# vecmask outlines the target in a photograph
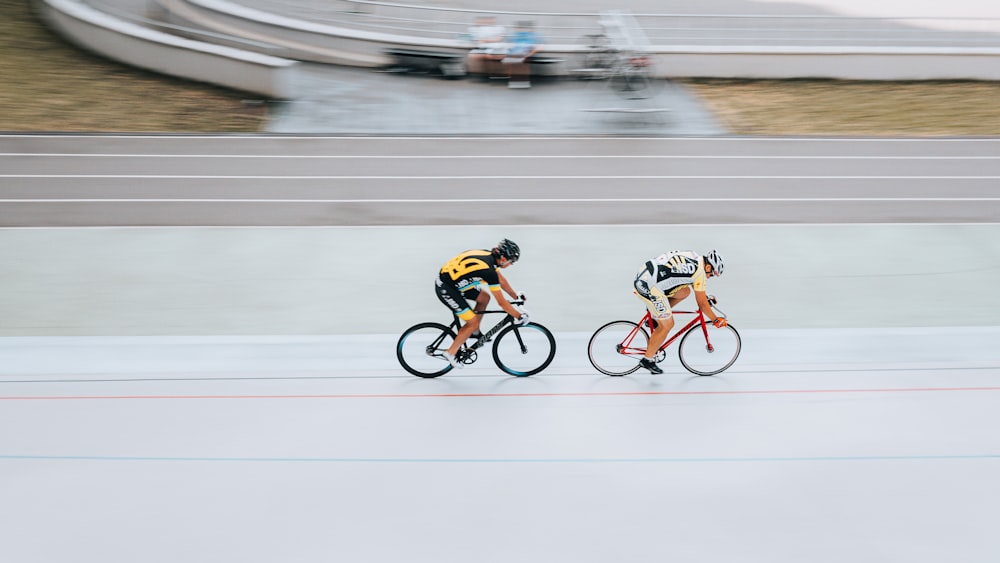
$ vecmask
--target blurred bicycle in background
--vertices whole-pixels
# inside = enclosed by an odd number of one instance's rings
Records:
[[[581,68],[575,70],[574,74],[583,79],[598,80],[606,80],[609,87],[617,94],[627,99],[643,99],[652,96],[653,72],[653,60],[650,52],[648,40],[632,16],[620,11],[603,12],[599,24],[601,28],[601,33],[585,35],[583,38],[585,49]]]

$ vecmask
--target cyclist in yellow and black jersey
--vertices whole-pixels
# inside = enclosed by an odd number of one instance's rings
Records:
[[[640,361],[640,365],[654,374],[663,373],[653,359],[673,327],[672,307],[690,295],[693,288],[700,309],[716,327],[726,327],[726,319],[715,314],[710,305],[707,294],[707,278],[721,275],[723,271],[723,261],[717,251],[713,250],[704,257],[693,251],[675,251],[660,255],[646,262],[634,280],[635,293],[646,305],[654,322],[654,326],[644,358]]]
[[[527,314],[517,311],[503,295],[503,291],[515,299],[524,299],[523,294],[518,294],[500,271],[516,262],[520,256],[520,250],[517,244],[505,238],[491,250],[469,250],[454,257],[443,266],[435,283],[437,296],[455,315],[465,323],[459,330],[454,341],[445,354],[445,358],[455,367],[462,368],[463,364],[454,357],[467,338],[479,329],[482,317],[479,313],[486,309],[492,293],[502,309],[516,319],[517,324],[524,324],[528,322]],[[474,309],[469,307],[468,301],[475,302]],[[484,284],[490,291],[480,291]]]

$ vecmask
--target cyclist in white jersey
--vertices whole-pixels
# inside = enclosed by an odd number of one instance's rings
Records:
[[[635,293],[646,305],[654,322],[654,327],[644,356],[639,365],[655,374],[663,373],[653,359],[674,325],[671,308],[690,295],[693,288],[699,308],[716,327],[725,327],[728,321],[723,317],[718,317],[711,308],[706,291],[707,278],[723,275],[723,261],[717,251],[713,250],[703,257],[694,251],[672,251],[647,261],[634,280]]]

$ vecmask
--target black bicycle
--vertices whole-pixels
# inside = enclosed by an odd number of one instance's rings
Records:
[[[483,315],[503,313],[505,318],[478,338],[470,337],[457,353],[455,358],[467,365],[474,363],[478,358],[478,351],[492,341],[492,354],[494,361],[499,368],[510,375],[521,377],[529,376],[539,373],[549,365],[555,356],[556,345],[552,333],[542,325],[532,322],[517,326],[513,317],[502,310],[486,310]],[[425,378],[435,378],[448,372],[454,368],[443,356],[452,343],[460,326],[458,318],[454,316],[450,325],[432,322],[420,323],[409,328],[400,336],[396,349],[397,359],[405,370],[414,375]],[[510,302],[516,307],[523,305],[523,300]]]

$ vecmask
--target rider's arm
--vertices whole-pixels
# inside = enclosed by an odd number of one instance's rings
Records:
[[[517,293],[509,282],[503,274],[497,269],[498,278],[500,283],[501,288],[513,299],[518,299]]]
[[[700,309],[710,321],[714,323],[719,318],[715,313],[710,304],[707,293],[703,291],[694,291],[697,303]]]
[[[493,296],[502,309],[516,319],[520,318],[521,314],[504,296],[502,291],[499,288],[495,289],[491,287],[491,292]],[[501,285],[503,285],[502,281]]]

